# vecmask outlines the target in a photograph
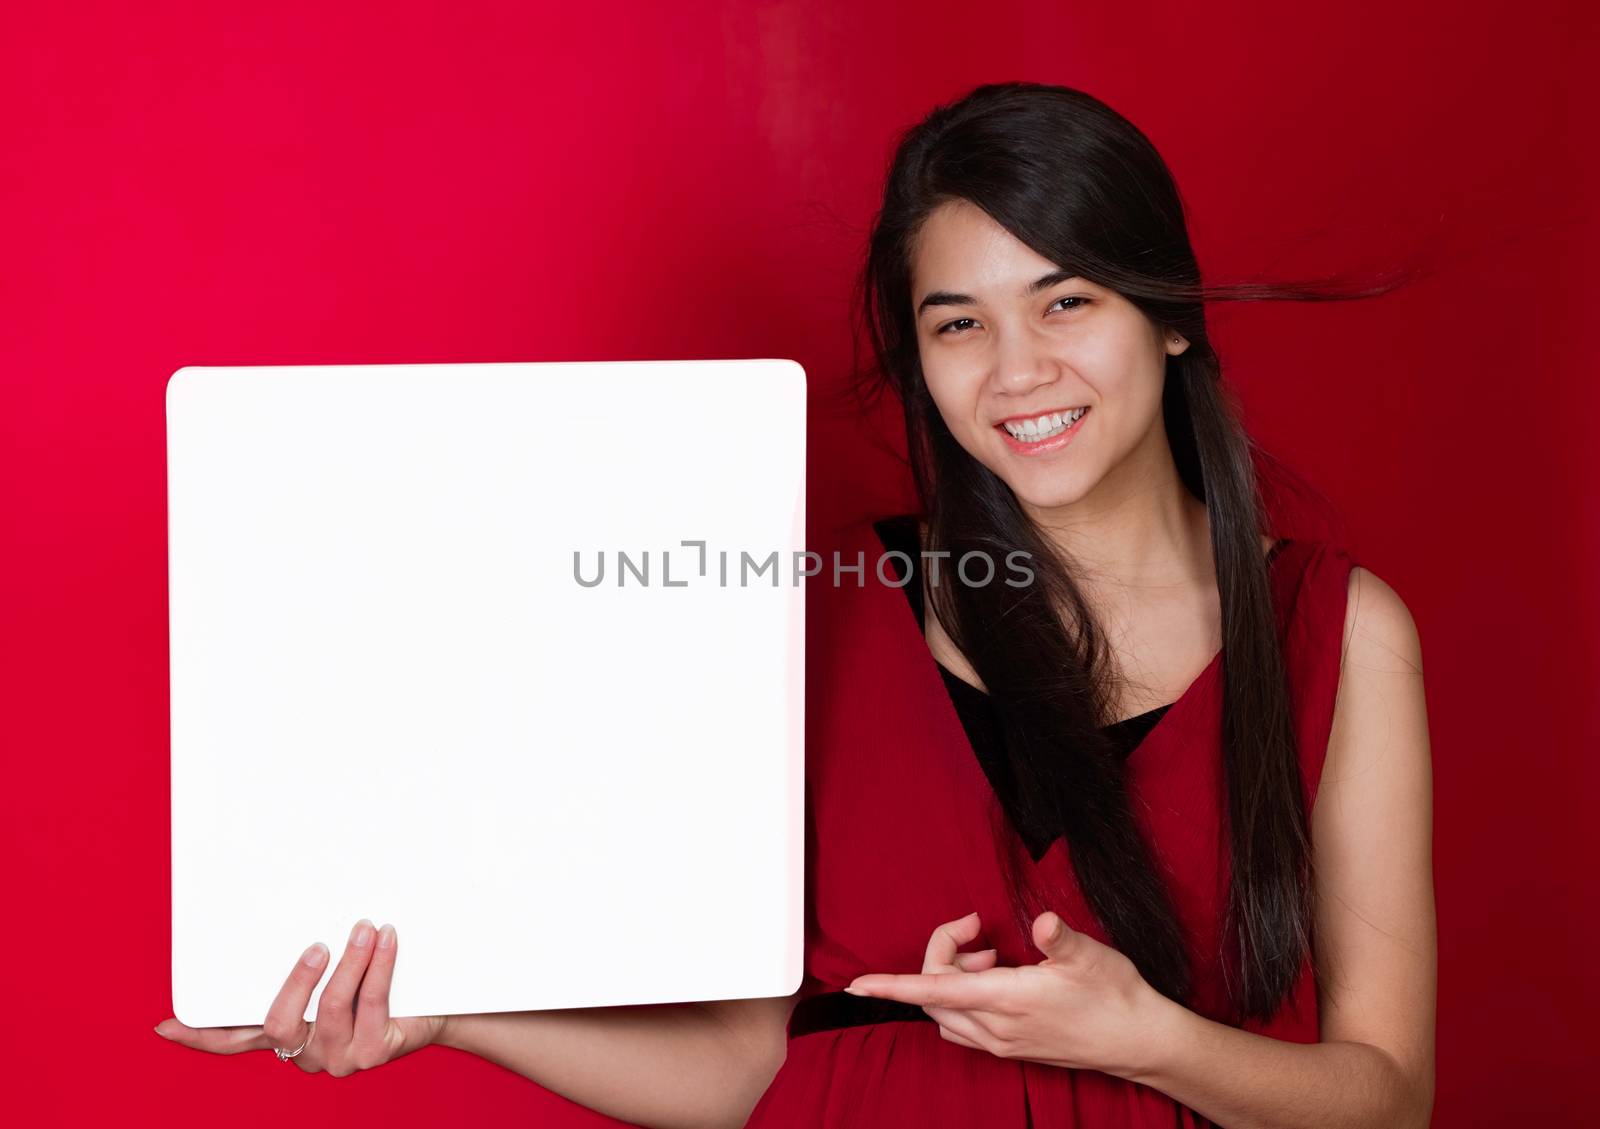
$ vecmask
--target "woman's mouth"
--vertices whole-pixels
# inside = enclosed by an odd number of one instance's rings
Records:
[[[1086,405],[1064,411],[996,424],[995,427],[1012,450],[1023,455],[1039,455],[1062,448],[1081,430],[1082,424],[1090,409]]]

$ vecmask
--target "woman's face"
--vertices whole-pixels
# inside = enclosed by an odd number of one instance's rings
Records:
[[[1181,353],[1188,342],[1160,327],[1120,294],[1065,273],[1013,236],[975,205],[958,200],[939,206],[924,225],[911,258],[912,297],[923,375],[942,419],[961,446],[1004,481],[1028,509],[1046,510],[1075,503],[1099,488],[1111,490],[1109,500],[1159,483],[1172,466],[1160,408],[1167,355]]]

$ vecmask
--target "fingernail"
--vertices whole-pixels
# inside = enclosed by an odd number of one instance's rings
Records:
[[[847,993],[855,995],[863,995],[863,992],[856,988],[847,986],[847,987],[843,989]]]
[[[172,1038],[162,1030],[162,1026],[158,1023],[153,1029],[157,1034],[164,1038],[168,1039]]]
[[[319,941],[308,948],[302,956],[303,963],[312,968],[319,968],[327,961],[328,951]]]
[[[395,930],[392,924],[386,924],[378,931],[378,947],[381,949],[387,949],[393,946],[395,937]]]
[[[351,943],[356,947],[365,947],[371,940],[372,923],[368,919],[362,918],[353,928],[350,939]]]

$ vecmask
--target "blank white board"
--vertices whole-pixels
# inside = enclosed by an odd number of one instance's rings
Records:
[[[301,952],[320,939],[338,960],[356,919],[395,923],[399,939],[391,1014],[424,1015],[746,998],[792,994],[802,978],[805,374],[793,360],[182,367],[167,382],[174,1015],[191,1026],[259,1024]]]

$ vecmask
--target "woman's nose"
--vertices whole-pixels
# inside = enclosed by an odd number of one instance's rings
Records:
[[[1060,362],[1042,343],[1031,339],[1025,332],[1013,331],[1003,335],[996,352],[994,377],[999,387],[1009,395],[1024,397],[1035,388],[1051,383],[1057,378]]]

